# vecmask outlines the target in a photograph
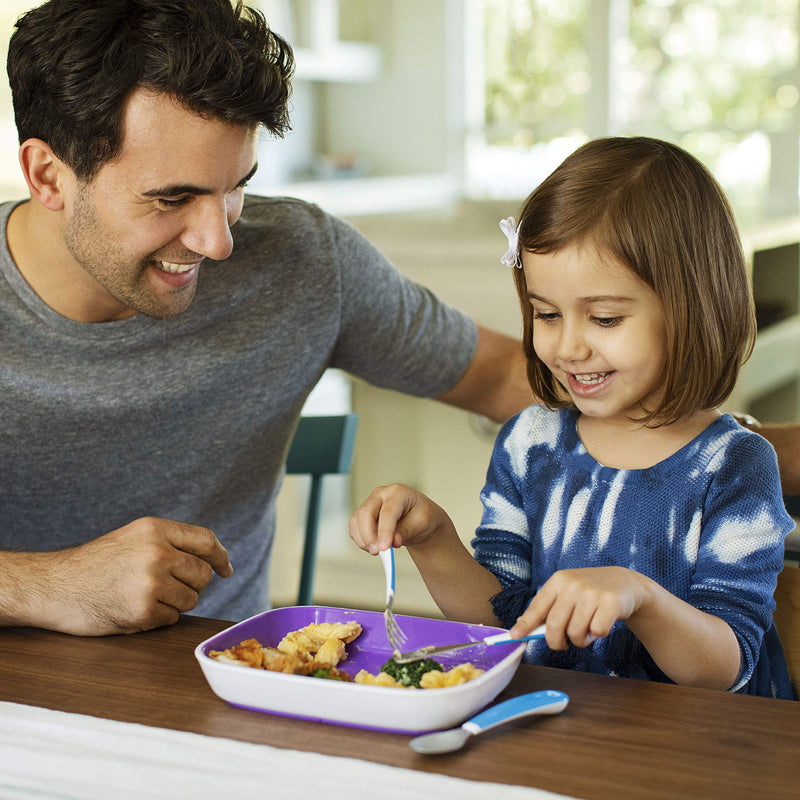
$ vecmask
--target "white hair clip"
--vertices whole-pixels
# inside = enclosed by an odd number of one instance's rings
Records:
[[[519,226],[517,226],[513,217],[509,217],[498,222],[501,230],[506,236],[508,240],[508,249],[500,260],[504,265],[514,268],[521,268],[521,264],[518,253],[518,242]]]

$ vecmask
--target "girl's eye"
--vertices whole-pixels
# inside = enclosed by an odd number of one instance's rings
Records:
[[[554,322],[561,315],[557,312],[546,312],[534,310],[534,319],[538,320],[542,320],[544,322]]]
[[[607,328],[614,327],[622,322],[622,317],[618,316],[616,317],[594,317],[593,321],[601,327],[605,327]]]

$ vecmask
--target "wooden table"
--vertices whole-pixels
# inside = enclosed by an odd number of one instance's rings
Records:
[[[570,705],[561,715],[522,720],[474,738],[460,753],[433,757],[417,755],[407,745],[410,736],[362,730],[293,719],[230,707],[210,690],[192,653],[195,645],[229,625],[222,621],[186,616],[175,626],[128,636],[80,638],[29,628],[0,628],[0,700],[305,751],[365,759],[399,767],[438,772],[459,778],[525,785],[590,800],[626,800],[685,797],[711,799],[797,798],[800,755],[800,704],[523,665],[500,699],[540,689],[558,689],[570,695]]]

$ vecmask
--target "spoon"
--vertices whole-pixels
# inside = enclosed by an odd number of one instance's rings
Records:
[[[505,723],[534,714],[558,714],[568,705],[569,697],[560,691],[542,690],[510,699],[488,709],[469,719],[458,728],[421,735],[410,740],[409,745],[416,752],[422,754],[437,754],[453,752],[461,748],[470,736],[478,734]]]

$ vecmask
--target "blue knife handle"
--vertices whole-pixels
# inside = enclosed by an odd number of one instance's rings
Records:
[[[545,625],[543,624],[536,628],[528,636],[513,639],[509,637],[507,632],[502,634],[498,634],[485,638],[484,642],[489,645],[494,645],[503,644],[524,642],[536,639],[544,638],[545,634]]]

